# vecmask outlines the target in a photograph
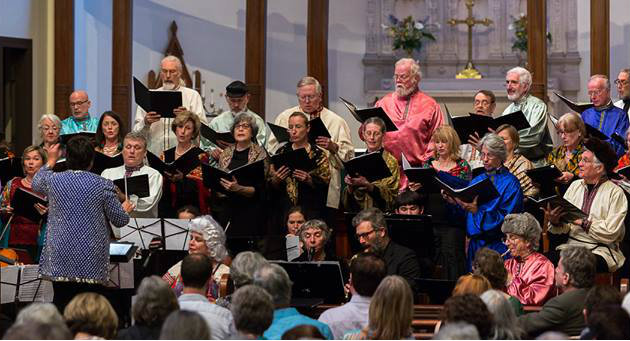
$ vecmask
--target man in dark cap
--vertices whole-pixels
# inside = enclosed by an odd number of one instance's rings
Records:
[[[229,132],[234,122],[234,118],[241,113],[247,113],[254,117],[258,128],[258,132],[256,138],[259,145],[265,146],[267,138],[267,129],[264,121],[259,115],[248,109],[247,105],[250,97],[246,84],[241,81],[237,80],[230,83],[226,88],[226,100],[230,110],[224,112],[212,120],[209,127],[218,132]],[[210,142],[209,149],[211,153],[211,157],[216,161],[223,149],[230,144],[220,141],[218,146]]]
[[[564,249],[569,245],[585,246],[597,256],[597,272],[614,272],[624,264],[625,258],[618,245],[624,236],[624,221],[627,211],[627,201],[622,189],[612,182],[609,177],[614,176],[614,169],[616,165],[616,154],[610,144],[595,138],[590,138],[585,141],[585,150],[579,163],[579,175],[581,179],[573,182],[565,193],[564,198],[587,214],[587,218],[570,221],[563,219],[564,212],[560,209],[547,207],[545,211],[546,218],[551,224],[549,232],[557,234],[568,234],[568,243],[559,246],[558,250]]]

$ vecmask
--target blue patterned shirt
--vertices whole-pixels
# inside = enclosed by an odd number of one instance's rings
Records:
[[[49,203],[46,237],[40,259],[39,273],[41,277],[55,281],[68,281],[90,283],[105,283],[108,278],[110,230],[108,219],[114,226],[123,226],[129,222],[129,217],[122,207],[116,196],[113,182],[87,171],[67,171],[55,173],[45,165],[38,172],[33,179],[32,188],[48,197]]]
[[[93,132],[95,133],[98,127],[99,119],[93,118],[89,116],[82,120],[78,120],[71,116],[62,121],[62,127],[61,125],[60,135],[72,134],[82,132]]]

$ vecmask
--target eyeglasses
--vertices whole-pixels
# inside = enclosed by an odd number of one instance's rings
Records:
[[[59,131],[59,127],[55,126],[42,126],[41,129],[43,131]]]
[[[627,85],[630,84],[630,81],[628,80],[626,80],[616,79],[614,82],[615,85],[620,86],[618,85],[625,86]]]
[[[502,242],[505,244],[509,242],[515,242],[522,238],[521,237],[517,235],[513,234],[508,234],[502,238]]]
[[[593,96],[597,96],[601,95],[604,91],[606,89],[598,89],[600,90],[588,91],[587,94],[592,97]]]
[[[577,129],[573,130],[557,130],[558,135],[566,135],[571,134],[577,131]]]
[[[251,127],[252,126],[248,123],[243,123],[235,125],[235,129],[250,129]]]
[[[394,81],[398,80],[405,81],[409,80],[411,78],[411,74],[409,73],[405,73],[407,74],[395,74],[393,77]]]
[[[368,236],[376,231],[376,229],[372,229],[372,230],[362,233],[358,233],[356,234],[357,240],[366,239],[368,238]]]
[[[76,106],[80,106],[88,102],[89,101],[87,98],[86,100],[75,102],[70,102],[70,105],[71,107]]]

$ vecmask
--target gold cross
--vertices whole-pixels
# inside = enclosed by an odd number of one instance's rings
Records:
[[[468,17],[464,19],[457,19],[451,18],[447,23],[453,26],[460,24],[464,24],[468,26],[468,59],[467,63],[466,68],[459,73],[455,78],[473,78],[478,79],[482,78],[478,70],[475,69],[472,60],[472,30],[475,25],[480,24],[488,26],[494,22],[487,18],[482,20],[478,20],[473,16],[473,12],[474,0],[467,0],[466,5],[468,13]]]

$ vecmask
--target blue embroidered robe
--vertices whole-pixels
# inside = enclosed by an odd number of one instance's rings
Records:
[[[594,107],[585,110],[581,115],[584,122],[597,129],[609,137],[607,141],[610,143],[616,152],[618,157],[622,157],[625,152],[624,146],[618,142],[610,138],[612,134],[616,133],[625,140],[626,134],[630,124],[629,125],[628,115],[621,109],[612,105],[597,109]]]

